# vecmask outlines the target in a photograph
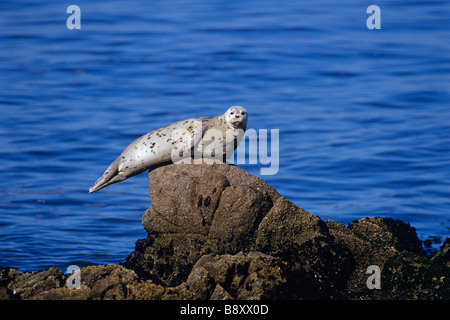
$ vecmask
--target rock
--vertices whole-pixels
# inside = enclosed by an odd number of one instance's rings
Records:
[[[290,295],[306,298],[329,298],[339,294],[335,291],[342,289],[355,265],[354,260],[345,244],[336,242],[325,224],[321,219],[302,209],[283,197],[279,197],[273,207],[263,220],[258,228],[256,242],[257,250],[279,257],[288,262],[292,280],[290,284]]]
[[[65,281],[63,272],[55,267],[52,267],[47,270],[35,273],[27,272],[22,273],[17,270],[8,268],[2,269],[0,273],[1,278],[0,282],[5,289],[3,292],[11,298],[14,299],[30,299],[40,294],[62,286]]]
[[[258,252],[240,253],[233,255],[228,254],[222,255],[203,255],[195,265],[187,280],[183,285],[180,292],[186,299],[199,299],[228,300],[232,299],[255,300],[267,299],[275,297],[282,298],[286,296],[284,290],[287,281],[282,271],[283,265],[279,259]]]
[[[449,240],[445,241],[440,250],[431,257],[426,256],[414,228],[404,222],[388,218],[370,217],[354,221],[347,226],[331,220],[325,221],[291,202],[262,180],[235,166],[227,165],[193,165],[173,164],[153,170],[149,175],[150,194],[152,205],[143,215],[142,222],[148,234],[146,238],[137,240],[135,249],[121,265],[100,265],[81,268],[81,289],[70,289],[65,285],[69,276],[54,267],[33,273],[6,268],[0,270],[0,299],[79,299],[116,300],[159,299],[230,300],[239,299],[449,299]],[[368,267],[376,265],[381,271],[381,289],[368,289]]]
[[[371,217],[354,221],[347,227],[336,222],[326,221],[331,233],[346,244],[354,257],[357,264],[348,281],[347,286],[348,298],[355,299],[405,299],[408,295],[396,287],[392,281],[398,277],[391,274],[396,272],[394,265],[409,268],[408,265],[414,264],[418,267],[415,271],[420,272],[428,268],[433,271],[429,274],[433,274],[439,278],[443,276],[448,281],[448,274],[436,266],[432,269],[430,264],[435,265],[432,261],[425,258],[423,249],[414,228],[404,222],[387,218]],[[365,283],[368,277],[367,268],[372,265],[380,267],[381,271],[381,280],[382,290],[370,290]],[[416,279],[417,283],[410,283],[409,290],[415,286],[417,290],[410,290],[415,293],[422,286],[428,287],[429,279],[425,277]],[[400,283],[405,283],[410,280],[403,278]],[[424,296],[422,293],[417,296]]]
[[[290,201],[279,195],[277,191],[258,178],[235,166],[225,165],[180,165],[176,164],[156,169],[149,174],[150,195],[152,200],[152,207],[147,210],[143,217],[143,224],[148,233],[147,239],[138,241],[135,250],[126,260],[123,265],[134,270],[142,277],[165,286],[177,286],[189,279],[191,271],[202,256],[209,254],[218,255],[258,251],[290,262],[284,266],[284,270],[293,280],[284,284],[292,297],[332,297],[338,295],[338,290],[342,288],[354,267],[353,258],[345,245],[334,243],[334,239],[329,233],[325,223],[319,218],[295,205]],[[227,294],[236,297],[237,293],[230,293],[224,285],[218,281],[217,294],[225,290]],[[216,286],[211,291],[200,296],[211,295]]]
[[[272,207],[272,199],[264,192],[259,190],[255,190],[247,186],[230,186],[223,192],[208,234],[208,240],[206,245],[209,251],[222,253],[226,252],[235,253],[245,249],[250,251],[254,246],[256,234],[255,230],[263,218]]]
[[[383,267],[381,281],[383,298],[387,299],[418,300],[450,300],[450,268],[434,263],[430,260],[407,251],[403,251],[396,254],[388,260],[386,262]]]
[[[150,172],[149,176],[150,194],[152,201],[152,207],[143,215],[143,225],[148,232],[163,233],[186,233],[208,235],[212,222],[212,218],[218,209],[222,194],[227,188],[239,188],[233,191],[229,190],[224,198],[229,201],[250,201],[238,193],[241,191],[259,197],[264,197],[269,201],[275,200],[280,196],[276,190],[260,179],[235,166],[221,164],[207,165],[188,165],[181,164],[162,167]],[[262,205],[259,209],[264,210]],[[243,208],[238,210],[242,212]]]
[[[436,254],[435,253],[431,259],[432,261],[450,268],[450,238],[446,238],[446,239],[440,248],[440,249]]]
[[[136,299],[153,299],[170,298],[170,294],[166,293],[166,289],[160,286],[140,280],[133,271],[117,265],[107,265],[103,266],[90,266],[80,269],[81,273],[80,275],[81,283],[80,289],[70,289],[66,286],[66,282],[69,275],[64,275],[63,272],[53,267],[47,270],[31,273],[22,273],[13,269],[2,269],[1,271],[4,288],[10,291],[10,298],[15,299],[52,300],[113,300]]]
[[[233,297],[219,284],[217,284],[210,298],[210,300],[233,300]]]
[[[256,236],[255,228],[272,206],[273,201],[280,197],[277,191],[260,179],[235,166],[227,165],[194,165],[174,164],[151,171],[149,175],[150,195],[153,205],[144,214],[142,221],[145,229],[148,233],[147,239],[137,242],[135,251],[126,259],[123,265],[133,269],[142,277],[150,279],[156,283],[172,286],[178,285],[186,279],[197,260],[203,255],[209,253],[236,253],[242,250],[250,250]]]
[[[392,247],[399,251],[407,251],[421,255],[425,254],[421,242],[417,237],[416,230],[408,224],[401,221],[388,218],[373,217],[371,218],[365,218],[351,223],[347,228],[351,229],[356,236],[371,243],[376,246],[382,248]]]
[[[405,251],[420,256],[425,255],[414,228],[402,222],[386,218],[366,218],[352,222],[348,227],[333,221],[324,221],[287,200],[263,181],[234,166],[224,165],[170,165],[149,173],[150,194],[153,206],[144,214],[143,223],[148,233],[147,239],[137,241],[135,252],[127,258],[124,265],[135,270],[143,277],[166,286],[177,286],[179,295],[194,299],[227,299],[244,297],[244,291],[237,293],[245,278],[249,283],[254,276],[230,275],[231,270],[254,254],[262,254],[275,258],[283,277],[277,289],[261,294],[250,293],[247,297],[262,296],[268,299],[286,297],[293,299],[302,298],[313,298],[385,299],[388,295],[367,288],[367,266],[376,265],[382,269],[387,260]]]

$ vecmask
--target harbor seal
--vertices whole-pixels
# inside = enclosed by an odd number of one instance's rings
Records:
[[[247,111],[241,106],[232,106],[222,115],[215,117],[199,117],[182,120],[145,134],[131,143],[92,186],[88,192],[92,193],[112,184],[122,181],[148,170],[152,170],[161,166],[194,158],[194,164],[196,159],[209,159],[214,162],[221,161],[230,157],[239,144],[245,133],[247,122]]]

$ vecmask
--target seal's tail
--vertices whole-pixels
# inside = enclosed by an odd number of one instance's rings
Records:
[[[126,179],[127,178],[120,174],[119,170],[120,158],[118,158],[111,164],[103,174],[92,186],[89,190],[89,193],[91,193],[99,190],[114,183],[122,181]]]

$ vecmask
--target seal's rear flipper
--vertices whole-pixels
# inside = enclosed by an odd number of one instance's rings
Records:
[[[120,159],[118,158],[113,162],[103,174],[93,185],[89,190],[89,193],[91,193],[99,190],[111,184],[122,181],[126,179],[126,177],[125,177],[119,173],[119,167]]]

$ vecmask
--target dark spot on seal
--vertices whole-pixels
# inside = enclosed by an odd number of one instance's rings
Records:
[[[198,199],[197,206],[198,207],[200,207],[202,204],[202,195],[200,195]]]

